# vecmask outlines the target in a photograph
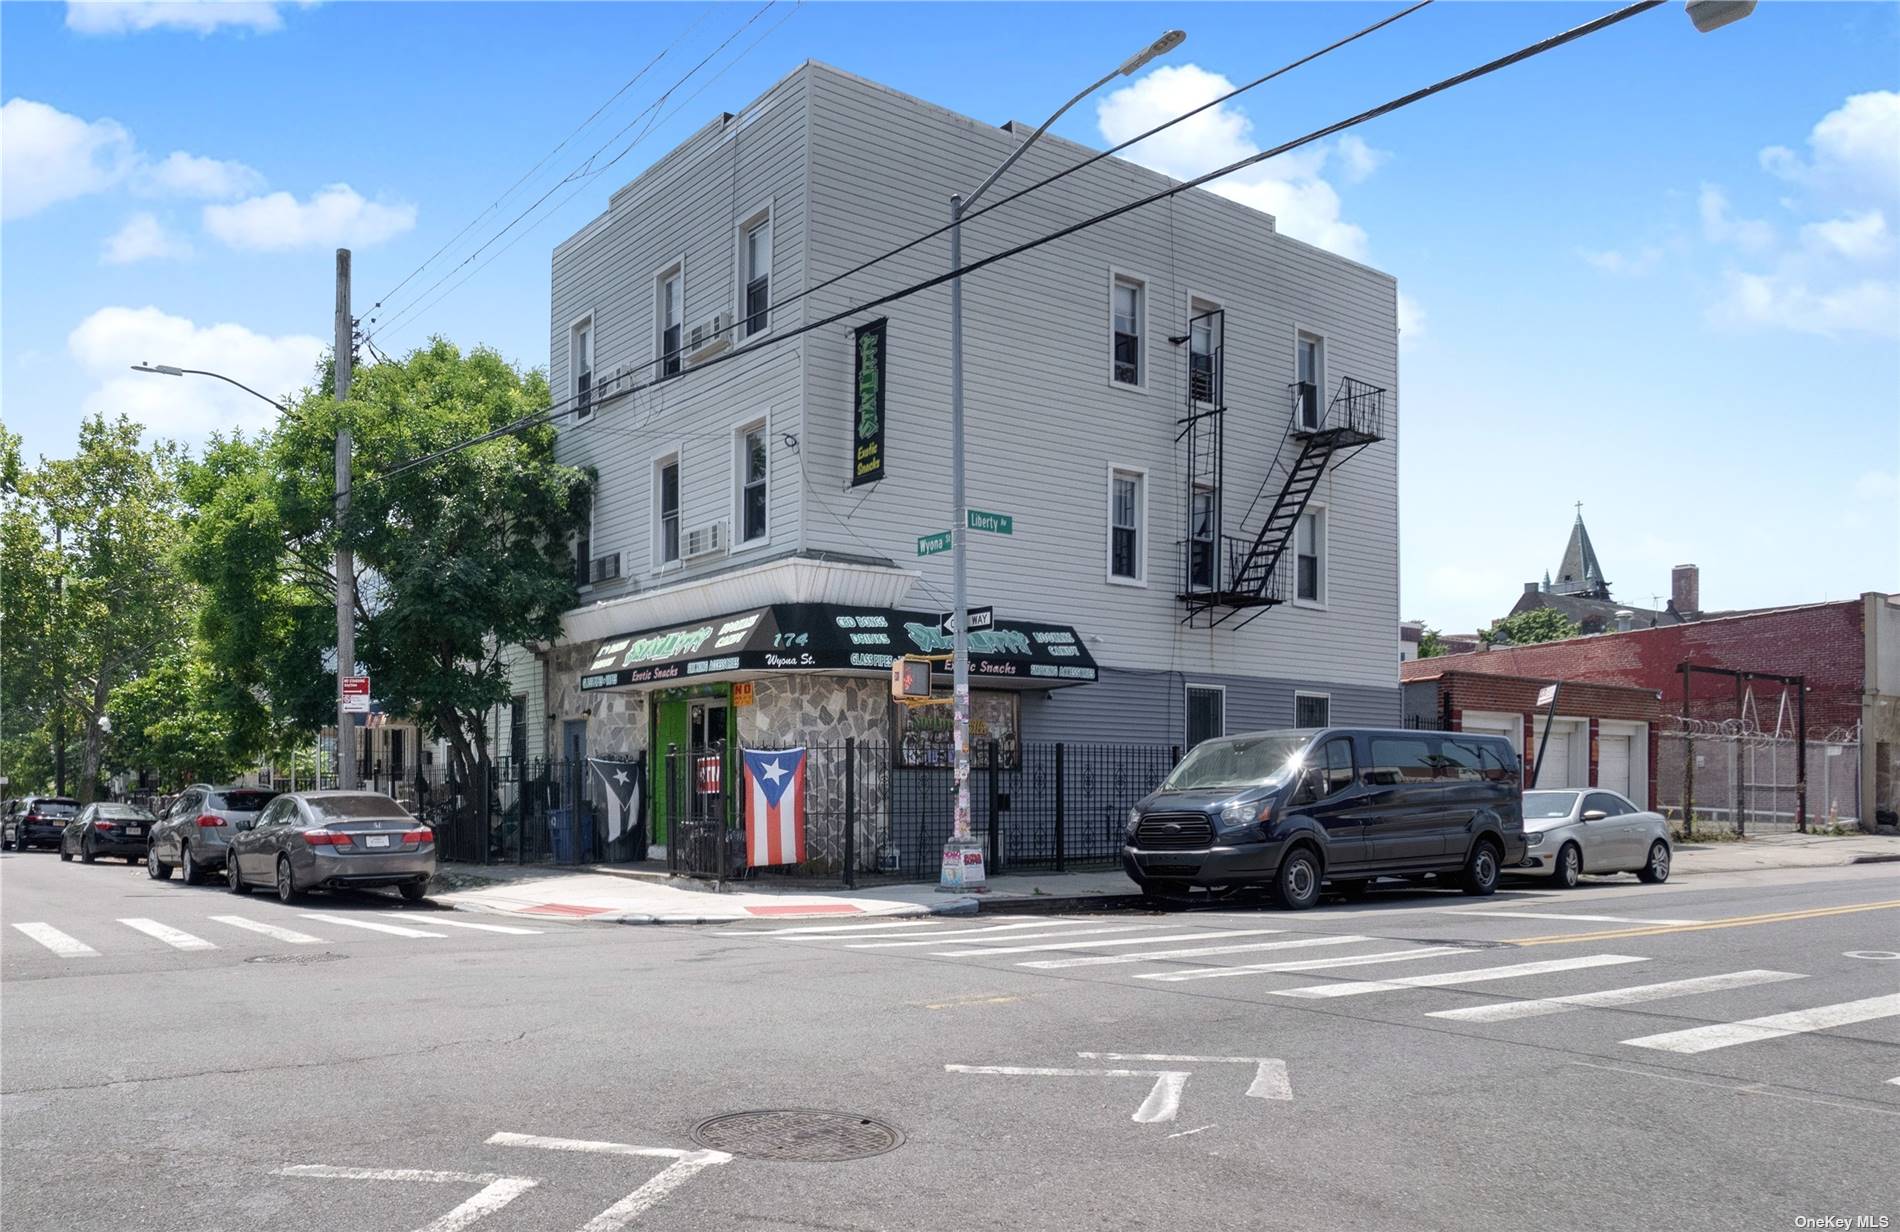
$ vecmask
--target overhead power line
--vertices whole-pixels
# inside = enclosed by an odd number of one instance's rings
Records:
[[[694,374],[920,293],[1056,241],[1389,114],[1443,92],[1566,45],[1660,6],[1665,0],[1642,0],[1288,141],[1025,242],[963,265],[961,269],[936,275],[805,324],[776,331],[768,338],[721,353],[694,366]],[[433,463],[472,446],[574,414],[576,398],[570,397],[501,427],[407,461],[377,475],[364,477],[359,483],[385,481]],[[596,410],[680,376],[644,382],[604,396],[590,396],[590,409]],[[663,360],[653,360],[638,368],[650,368]]]

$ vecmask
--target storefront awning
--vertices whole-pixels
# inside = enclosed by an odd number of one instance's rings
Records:
[[[939,613],[820,604],[776,604],[671,627],[622,635],[605,641],[580,682],[584,691],[716,677],[737,672],[888,672],[893,656],[951,653],[952,637],[939,632]],[[1093,682],[1098,671],[1079,634],[1070,626],[998,618],[993,628],[969,633],[971,680],[1043,688]]]

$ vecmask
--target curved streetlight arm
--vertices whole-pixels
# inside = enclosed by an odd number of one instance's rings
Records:
[[[266,402],[285,414],[291,414],[289,407],[234,379],[220,373],[206,370],[186,369],[168,365],[154,365],[143,364],[131,366],[133,371],[170,376],[200,375],[217,379],[241,389]]]

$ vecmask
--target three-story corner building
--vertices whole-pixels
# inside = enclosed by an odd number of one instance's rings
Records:
[[[752,743],[890,742],[913,764],[947,757],[943,710],[904,713],[890,703],[889,656],[949,650],[936,625],[951,596],[950,554],[920,540],[950,529],[949,294],[943,285],[861,312],[850,309],[945,271],[948,238],[939,236],[856,274],[852,267],[945,224],[950,194],[977,185],[1029,131],[972,120],[823,64],[806,62],[739,114],[720,115],[613,195],[606,210],[552,254],[551,383],[577,410],[561,421],[559,457],[598,476],[590,528],[574,548],[581,597],[556,648],[514,658],[518,697],[502,753],[514,757],[625,756],[722,737]],[[971,603],[995,608],[995,627],[971,636],[976,739],[1191,743],[1210,734],[1276,726],[1398,722],[1396,287],[1392,277],[1278,234],[1271,216],[1197,189],[1030,250],[964,278],[968,501],[1009,530],[967,530]],[[1109,158],[964,225],[965,264],[1171,185],[1164,175]],[[991,201],[1081,161],[1092,151],[1045,137],[992,193]]]

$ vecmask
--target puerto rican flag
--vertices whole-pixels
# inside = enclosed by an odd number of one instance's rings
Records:
[[[741,750],[745,803],[747,862],[752,867],[800,864],[805,860],[805,784],[806,748],[765,751]]]

